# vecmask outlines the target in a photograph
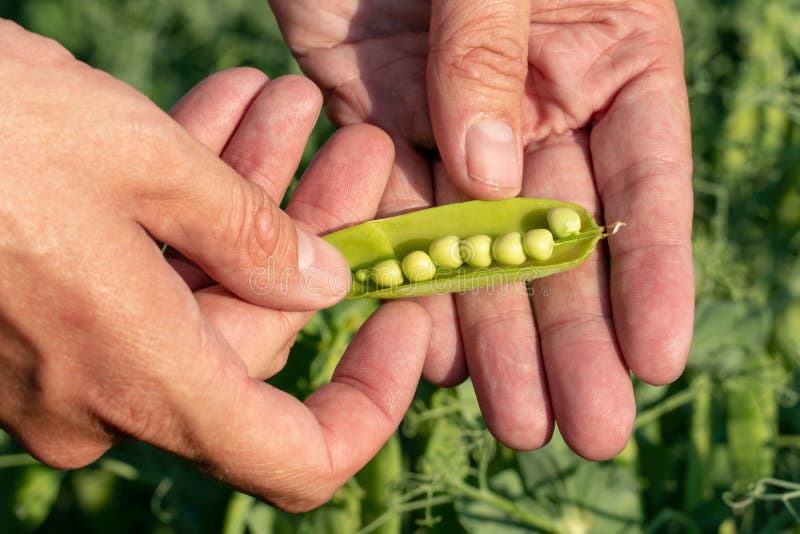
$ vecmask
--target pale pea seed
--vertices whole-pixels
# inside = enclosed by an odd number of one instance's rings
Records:
[[[525,233],[523,241],[523,247],[526,254],[533,259],[541,261],[549,259],[552,255],[554,247],[554,241],[552,233],[546,229],[532,229]]]
[[[378,285],[384,287],[390,287],[402,284],[404,280],[400,262],[395,259],[388,259],[378,263],[371,269],[370,276],[373,282]]]
[[[496,239],[492,246],[492,255],[497,262],[504,265],[514,266],[519,265],[525,262],[527,258],[523,249],[522,240],[522,235],[518,232],[512,232],[503,234]]]
[[[402,262],[402,270],[406,277],[412,282],[422,282],[430,280],[436,275],[436,266],[428,254],[423,251],[413,251],[405,256]]]
[[[370,272],[369,269],[361,269],[357,271],[356,272],[354,276],[355,280],[359,282],[364,283],[368,281]]]
[[[429,247],[429,253],[430,257],[436,266],[446,268],[457,268],[461,266],[463,262],[459,250],[459,237],[454,235],[448,235],[434,240]]]
[[[550,209],[547,213],[547,218],[548,224],[554,236],[558,239],[579,233],[581,229],[581,220],[579,214],[573,209],[565,207],[558,207]]]
[[[477,267],[488,267],[492,262],[492,252],[491,254],[492,240],[488,235],[473,235],[461,241],[459,246],[459,250],[462,257],[470,266]]]

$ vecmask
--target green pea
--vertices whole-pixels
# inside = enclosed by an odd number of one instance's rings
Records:
[[[446,205],[367,222],[329,234],[324,238],[342,252],[356,275],[347,298],[396,298],[468,291],[497,284],[531,280],[577,267],[592,254],[598,241],[605,236],[603,229],[597,226],[589,212],[576,204],[546,199],[515,198],[499,201],[473,201]],[[554,242],[554,253],[546,260],[527,261],[521,236],[530,230],[547,228],[549,211],[555,208],[567,208],[577,214],[582,224],[581,233]],[[403,275],[402,262],[407,256],[428,246],[431,260],[437,268],[431,279],[416,281]],[[491,248],[489,257],[469,254],[472,244],[488,245],[491,236],[500,236],[516,233],[515,239],[505,238],[500,240],[501,245],[507,239],[512,240],[511,253],[499,246],[495,252],[503,261],[492,262],[485,268],[476,268],[491,262]],[[368,271],[370,283],[360,281],[362,268]],[[467,265],[462,265],[464,259],[469,260]]]
[[[384,287],[391,287],[401,285],[404,280],[400,262],[395,259],[387,259],[376,264],[370,271],[370,276],[372,281],[379,286]]]
[[[467,264],[474,267],[487,267],[491,265],[492,261],[492,255],[491,251],[492,245],[492,239],[487,235],[473,235],[461,241],[459,247],[460,254]]]
[[[355,280],[362,283],[366,283],[368,281],[370,274],[370,270],[368,269],[361,269],[357,270],[354,276]]]
[[[519,265],[525,262],[527,258],[523,248],[522,239],[520,232],[511,232],[499,236],[494,242],[492,246],[492,255],[497,262],[504,265],[514,266]]]
[[[532,229],[525,233],[523,244],[523,248],[528,256],[535,260],[541,261],[549,259],[552,255],[554,248],[554,241],[552,233],[546,229]]]
[[[581,219],[579,214],[573,209],[565,207],[558,207],[550,209],[547,213],[547,218],[548,224],[554,236],[558,239],[577,234],[581,231]]]
[[[436,273],[436,267],[429,255],[422,251],[413,251],[404,257],[402,264],[402,270],[408,280],[412,282],[423,282],[432,279]]]
[[[460,267],[463,263],[459,250],[459,237],[456,235],[446,235],[446,236],[436,239],[430,244],[429,251],[430,256],[436,266],[446,268],[450,268],[454,269]]]

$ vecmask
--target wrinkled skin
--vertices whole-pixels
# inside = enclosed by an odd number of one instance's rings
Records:
[[[343,128],[322,148],[308,169],[285,214],[276,208],[295,170],[321,106],[321,96],[311,82],[296,76],[269,81],[259,72],[244,68],[219,73],[202,82],[174,108],[171,118],[132,88],[79,62],[57,44],[0,19],[0,128],[0,421],[36,458],[59,468],[86,466],[119,440],[140,439],[194,461],[213,476],[293,512],[321,505],[374,455],[394,431],[412,399],[419,379],[430,332],[430,319],[415,303],[399,303],[378,310],[355,336],[331,380],[303,403],[262,381],[283,368],[291,343],[314,309],[336,302],[348,288],[325,285],[337,265],[349,272],[340,253],[309,237],[319,275],[311,285],[295,287],[290,275],[282,292],[253,291],[247,274],[268,264],[297,273],[296,226],[314,235],[373,218],[391,167],[393,152],[389,138],[372,125]],[[168,263],[151,235],[177,251]]]
[[[674,4],[666,1],[512,1],[270,0],[285,36],[304,71],[324,89],[329,114],[337,124],[373,123],[390,133],[398,156],[378,215],[385,215],[469,198],[548,197],[576,202],[592,210],[600,222],[624,221],[629,225],[579,269],[532,283],[530,300],[521,286],[484,292],[480,295],[437,296],[418,300],[432,315],[435,327],[423,375],[435,384],[451,385],[471,376],[487,425],[497,438],[515,449],[533,449],[548,441],[555,420],[569,445],[587,459],[609,458],[622,449],[631,431],[635,408],[629,371],[650,384],[666,384],[681,375],[692,334],[694,291],[690,241],[692,209],[690,136],[680,30]],[[498,149],[490,162],[504,179],[490,185],[474,178],[469,158],[478,157],[465,147],[468,125],[485,118],[502,120],[512,128],[517,155]]]

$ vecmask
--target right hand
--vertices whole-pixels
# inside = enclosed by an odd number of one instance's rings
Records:
[[[396,428],[416,389],[429,334],[429,320],[422,309],[404,302],[375,314],[355,337],[332,380],[303,403],[261,381],[281,369],[294,336],[310,316],[306,311],[336,303],[346,291],[350,273],[342,255],[313,234],[373,218],[391,163],[392,149],[385,136],[373,127],[355,127],[337,134],[317,156],[289,208],[298,225],[276,205],[293,172],[320,107],[320,94],[309,82],[293,78],[267,83],[263,75],[246,70],[222,73],[204,82],[176,107],[174,120],[128,86],[75,60],[64,48],[6,21],[0,21],[0,126],[0,366],[0,422],[39,460],[59,468],[77,468],[92,462],[116,442],[134,437],[190,459],[225,481],[295,512],[319,505],[367,461]],[[170,266],[153,237],[168,244],[222,285],[210,285]],[[251,275],[267,267],[284,276],[260,278],[255,292]]]
[[[675,380],[684,369],[692,334],[694,295],[691,247],[692,204],[689,111],[684,79],[682,41],[676,8],[672,0],[622,0],[617,2],[505,0],[269,0],[285,37],[303,70],[328,94],[327,111],[336,124],[372,123],[388,132],[396,144],[397,160],[381,205],[380,216],[473,198],[544,197],[577,202],[592,211],[599,223],[628,222],[624,235],[607,241],[579,268],[530,283],[532,299],[523,283],[484,290],[477,294],[427,296],[416,300],[428,309],[435,325],[424,373],[429,382],[450,386],[469,375],[489,431],[505,444],[515,449],[532,449],[547,443],[555,420],[564,439],[580,456],[602,460],[617,454],[627,442],[636,415],[631,372],[645,382],[661,385]]]

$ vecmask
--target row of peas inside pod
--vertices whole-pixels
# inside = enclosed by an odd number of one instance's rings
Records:
[[[501,283],[529,280],[573,268],[583,262],[593,251],[597,242],[606,235],[587,210],[575,204],[547,199],[517,198],[499,201],[473,201],[436,207],[365,223],[330,234],[324,237],[340,249],[348,259],[353,275],[349,297],[391,298],[466,291]]]
[[[529,230],[523,234],[515,231],[502,234],[494,240],[489,236],[484,234],[473,235],[461,240],[457,235],[448,235],[435,239],[430,245],[428,251],[416,250],[409,253],[400,261],[393,259],[383,260],[371,268],[360,269],[355,274],[356,279],[362,282],[369,280],[381,287],[398,286],[406,281],[415,282],[422,282],[434,279],[438,268],[447,269],[456,269],[465,264],[475,267],[489,267],[494,262],[506,266],[518,266],[530,259],[542,261],[551,258],[556,240],[578,234],[581,228],[581,219],[576,211],[567,207],[556,207],[547,211],[548,228],[537,228]]]

